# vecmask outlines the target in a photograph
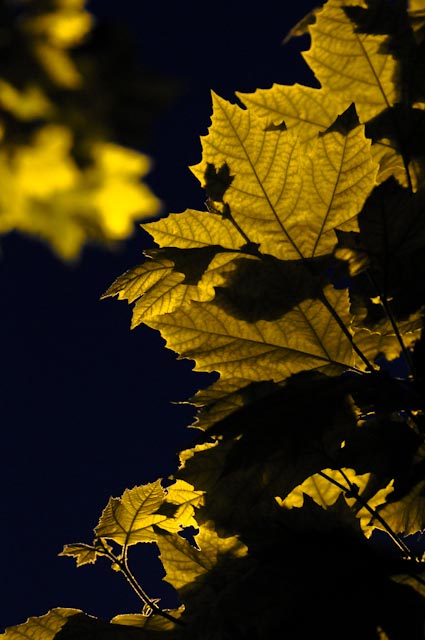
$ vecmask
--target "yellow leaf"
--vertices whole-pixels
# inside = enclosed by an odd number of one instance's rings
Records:
[[[244,244],[244,240],[230,221],[223,219],[220,215],[188,209],[183,213],[169,215],[159,221],[141,225],[153,238],[156,244],[161,247],[170,246],[184,249],[197,248],[218,244],[222,247],[228,249],[238,249]]]
[[[236,378],[247,383],[251,381],[272,380],[279,382],[294,373],[304,370],[319,369],[323,371],[339,371],[352,365],[353,360],[351,344],[343,333],[340,326],[320,300],[305,300],[276,321],[259,321],[250,323],[233,317],[212,302],[195,302],[172,313],[150,319],[146,324],[160,331],[169,348],[186,358],[196,360],[196,371],[218,371],[222,378]],[[325,294],[333,308],[344,318],[347,313],[347,292],[328,287]]]
[[[261,251],[286,260],[312,257],[330,252],[335,244],[334,229],[341,226],[355,228],[355,218],[375,182],[377,166],[372,159],[369,140],[365,139],[363,127],[356,127],[345,136],[334,130],[318,138],[310,152],[305,151],[296,135],[279,129],[267,130],[261,116],[226,102],[213,94],[213,116],[209,134],[202,139],[203,159],[192,170],[204,186],[208,164],[220,167],[227,164],[233,179],[225,194],[225,200],[233,218],[252,243],[258,244]]]
[[[25,88],[20,90],[15,87],[4,79],[0,79],[0,104],[2,108],[12,113],[20,120],[27,121],[42,117],[47,117],[53,113],[53,106],[38,86],[28,82]]]
[[[55,636],[66,623],[69,618],[78,614],[82,613],[80,609],[56,608],[44,615],[39,617],[31,617],[25,623],[15,626],[6,629],[5,633],[0,635],[7,640],[20,640],[24,639],[33,640],[54,640]]]
[[[186,540],[178,536],[164,535],[159,539],[160,557],[166,572],[164,580],[172,585],[175,589],[179,590],[191,583],[214,568],[224,556],[234,557],[243,557],[247,552],[247,547],[235,536],[222,538],[215,531],[210,521],[199,527],[199,532],[196,537],[197,549]]]
[[[359,33],[356,29],[356,25],[350,20],[344,11],[344,7],[355,3],[344,0],[328,0],[322,9],[317,12],[317,20],[310,28],[312,41],[311,48],[302,55],[318,79],[323,89],[332,94],[334,100],[344,110],[350,103],[354,102],[361,121],[365,122],[398,101],[399,95],[395,79],[397,71],[396,61],[389,53],[382,53],[386,36]]]
[[[159,479],[156,482],[126,490],[121,498],[111,498],[103,512],[95,531],[97,537],[112,540],[125,547],[141,542],[154,542],[157,536],[152,526],[163,521],[168,517],[156,513],[163,503],[166,495]]]
[[[158,201],[140,181],[141,175],[149,169],[149,162],[143,155],[131,150],[108,144],[98,144],[93,149],[93,163],[85,169],[78,167],[72,156],[71,149],[73,142],[71,131],[66,126],[46,125],[37,131],[29,145],[21,145],[11,154],[5,150],[0,150],[0,175],[3,187],[0,197],[0,232],[7,232],[14,229],[46,238],[61,257],[71,259],[77,257],[85,241],[92,239],[107,242],[120,240],[130,235],[135,220],[154,214],[158,208]]]
[[[404,497],[399,500],[388,503],[379,510],[381,516],[394,532],[398,534],[409,535],[424,531],[425,527],[425,479],[415,485]],[[374,524],[378,528],[383,528],[378,521]]]
[[[142,542],[157,542],[160,534],[154,525],[168,531],[176,533],[185,527],[191,526],[196,527],[197,523],[194,517],[194,509],[202,504],[204,491],[195,491],[193,486],[182,480],[178,480],[166,489],[162,487],[160,479],[155,482],[125,490],[121,498],[111,498],[103,512],[95,530],[96,538],[109,539],[125,547]],[[165,504],[177,506],[168,511]],[[72,548],[69,555],[75,555]]]
[[[360,520],[360,525],[366,536],[370,537],[374,528],[371,523],[373,517],[367,507],[359,505],[357,498],[350,493],[350,486],[356,485],[359,497],[363,494],[371,478],[371,473],[357,475],[354,469],[342,469],[344,470],[324,469],[322,475],[318,473],[311,476],[295,489],[284,499],[276,498],[279,504],[287,508],[302,507],[304,502],[304,496],[308,495],[320,506],[325,509],[335,503],[342,493],[349,507],[356,507],[356,517]],[[393,489],[392,480],[386,487],[376,492],[367,502],[370,509],[375,509],[386,502],[386,498]],[[336,481],[340,486],[335,485],[332,480]],[[345,491],[340,487],[345,486]]]
[[[195,490],[193,486],[183,480],[177,479],[174,484],[166,488],[166,500],[167,502],[178,506],[176,513],[173,517],[159,524],[161,528],[172,533],[178,533],[183,527],[197,527],[198,524],[194,516],[195,507],[200,507],[204,502],[204,491]]]
[[[236,94],[252,113],[264,118],[264,127],[279,126],[283,122],[288,130],[293,131],[304,145],[308,148],[315,144],[318,132],[326,130],[334,121],[341,109],[341,105],[336,101],[332,93],[328,93],[323,90],[297,84],[289,86],[275,84],[269,89],[258,89],[253,93],[240,93]]]

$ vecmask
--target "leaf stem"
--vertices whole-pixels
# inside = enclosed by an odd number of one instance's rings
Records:
[[[146,593],[132,573],[128,565],[127,554],[126,552],[123,558],[120,558],[111,551],[102,545],[104,550],[104,555],[108,557],[112,562],[117,565],[127,581],[137,595],[143,602],[146,605],[152,610],[153,614],[161,616],[178,625],[185,626],[185,623],[181,620],[173,616],[160,608]]]
[[[348,329],[342,320],[339,315],[327,299],[325,294],[322,289],[319,299],[324,305],[340,327],[342,331],[349,341],[354,351],[366,366],[367,371],[373,372],[375,369],[366,356],[362,352],[355,343],[353,337]]]
[[[378,285],[371,271],[368,269],[366,273],[369,280],[375,291],[379,297],[380,302],[393,329],[395,335],[399,343],[404,357],[409,370],[409,378],[415,379],[415,367],[410,353],[406,347],[389,304],[386,294],[381,292]]]

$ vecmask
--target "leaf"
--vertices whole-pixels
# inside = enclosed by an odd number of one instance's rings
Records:
[[[111,498],[104,510],[95,531],[97,537],[112,540],[125,547],[142,542],[152,542],[156,540],[156,535],[153,525],[165,520],[167,517],[156,513],[165,500],[165,492],[159,479],[156,482],[126,490],[121,498]]]
[[[157,316],[172,312],[180,307],[188,305],[192,301],[208,301],[214,297],[214,287],[222,283],[225,273],[236,254],[232,252],[226,252],[218,253],[221,247],[199,247],[183,250],[174,248],[146,253],[147,257],[146,262],[125,273],[112,284],[101,298],[117,295],[119,299],[127,299],[129,303],[135,301],[131,324],[132,328]],[[173,260],[167,259],[168,254]],[[159,259],[154,259],[157,254]]]
[[[179,480],[164,490],[160,479],[155,482],[125,490],[121,498],[111,498],[103,512],[95,531],[97,538],[104,538],[112,540],[125,548],[140,542],[156,542],[159,534],[156,526],[168,531],[176,532],[187,526],[196,526],[196,521],[193,516],[195,506],[202,504],[203,491],[195,491],[193,487],[186,482]],[[178,507],[168,510],[165,503]]]
[[[116,294],[120,300],[127,299],[129,303],[136,301],[133,311],[131,328],[134,328],[144,320],[172,311],[183,303],[188,289],[183,283],[184,279],[184,274],[173,271],[174,263],[169,260],[153,261],[149,260],[127,272],[115,281],[103,295],[102,299]]]
[[[279,319],[272,322],[261,320],[251,323],[236,319],[213,303],[194,303],[173,313],[150,320],[147,324],[160,331],[169,348],[179,353],[181,357],[195,359],[197,371],[218,371],[222,378],[238,379],[246,384],[253,381],[266,380],[280,381],[299,371],[314,369],[332,371],[339,371],[352,365],[352,347],[335,319],[320,300],[305,300]],[[346,292],[328,287],[325,291],[328,302],[344,320],[347,306]]]
[[[99,144],[92,149],[92,164],[86,169],[80,169],[71,154],[73,139],[70,131],[62,126],[46,125],[35,134],[30,144],[16,149],[11,156],[5,149],[0,150],[0,173],[5,187],[0,197],[0,210],[2,214],[0,231],[4,233],[12,229],[34,234],[46,239],[60,256],[66,259],[76,258],[86,238],[110,240],[120,240],[131,233],[135,219],[156,213],[159,201],[138,181],[148,172],[149,164],[146,156],[109,144]]]
[[[241,557],[247,554],[247,547],[235,536],[224,538],[219,537],[210,522],[201,526],[196,538],[197,548],[181,537],[167,535],[161,536],[158,542],[160,550],[160,557],[166,572],[164,579],[178,591],[182,590],[185,586],[191,584],[203,575],[210,571],[220,563],[225,556],[236,557]]]
[[[234,179],[226,192],[226,202],[233,218],[252,243],[258,244],[262,253],[268,253],[280,259],[297,259],[323,255],[332,250],[335,243],[334,229],[348,223],[356,228],[355,217],[374,184],[377,168],[372,160],[369,141],[365,138],[363,128],[359,126],[345,136],[337,132],[330,132],[318,138],[311,152],[302,151],[298,138],[289,132],[277,130],[265,130],[262,117],[224,101],[213,94],[213,116],[209,134],[202,139],[203,160],[191,169],[203,185],[206,168],[212,163],[218,168],[226,162]]]
[[[152,630],[138,626],[133,626],[105,621],[83,613],[80,613],[70,618],[55,637],[55,640],[150,640],[161,638],[169,638],[168,632],[164,630]]]
[[[71,556],[76,558],[76,563],[77,567],[81,566],[85,564],[93,564],[96,562],[98,555],[104,555],[99,553],[94,546],[81,543],[76,543],[74,544],[65,545],[65,546],[62,552],[57,555],[62,556]]]
[[[399,97],[398,87],[395,81],[397,70],[396,60],[390,55],[381,52],[387,36],[359,33],[345,11],[346,0],[329,0],[318,13],[315,24],[310,27],[312,41],[310,49],[302,55],[325,91],[331,93],[335,101],[344,109],[352,102],[354,102],[361,121],[365,122],[398,101]]]
[[[214,213],[197,211],[189,209],[183,213],[171,214],[159,221],[142,224],[142,228],[150,234],[157,245],[161,247],[175,247],[183,249],[187,249],[207,247],[218,243],[222,248],[237,250],[244,244],[244,239],[229,220],[223,219],[221,215]]]
[[[245,93],[237,92],[236,94],[248,108],[250,112],[255,114],[264,119],[263,127],[267,129],[271,125],[278,125],[284,120],[287,129],[295,133],[303,145],[309,148],[314,147],[318,132],[326,130],[334,121],[340,111],[340,106],[333,95],[323,90],[297,84],[290,86],[275,84],[269,89],[258,89],[252,93]]]
[[[145,154],[114,142],[122,138],[118,104],[132,102],[135,92],[134,76],[121,69],[119,81],[114,70],[104,62],[105,49],[111,49],[124,68],[130,61],[128,51],[124,53],[118,39],[104,33],[102,39],[93,38],[88,47],[83,47],[85,38],[92,35],[93,18],[81,2],[44,3],[36,11],[34,3],[20,3],[19,9],[5,5],[2,10],[4,33],[3,51],[5,62],[0,80],[0,102],[3,114],[0,148],[0,173],[2,185],[0,196],[0,234],[15,230],[45,240],[58,257],[68,261],[77,259],[87,241],[100,243],[109,248],[132,233],[135,221],[157,214],[160,202],[142,181],[150,169],[150,162]],[[149,83],[149,109],[152,105],[152,83]]]
[[[379,510],[379,514],[392,529],[396,533],[408,535],[423,531],[425,528],[425,481],[420,481],[409,492],[409,493],[400,499],[382,506]],[[382,528],[378,521],[374,524],[378,528]]]
[[[178,478],[175,482],[166,489],[166,502],[178,506],[174,516],[159,524],[161,528],[167,531],[176,533],[185,527],[198,527],[197,522],[194,516],[195,508],[200,507],[204,501],[204,491],[195,490],[192,485]]]
[[[135,301],[150,290],[159,282],[167,278],[173,272],[174,263],[170,260],[163,259],[159,262],[152,260],[147,260],[141,264],[127,271],[117,279],[113,283],[102,296],[104,298],[111,296],[117,296],[119,300],[127,300],[129,304]],[[184,278],[183,274],[176,274],[180,283]]]
[[[54,640],[56,635],[69,619],[81,613],[79,609],[61,608],[54,608],[45,615],[38,617],[31,617],[25,623],[15,626],[7,628],[4,634],[0,635],[7,640],[22,640],[23,637],[29,640]]]
[[[373,517],[367,508],[357,501],[357,495],[361,497],[367,488],[371,477],[371,473],[357,475],[355,470],[351,469],[336,470],[332,469],[324,469],[321,473],[315,474],[306,480],[294,490],[283,500],[277,499],[278,503],[287,508],[302,507],[305,495],[311,496],[317,504],[325,509],[334,504],[342,494],[348,506],[352,508],[357,506],[356,515],[366,536],[370,537],[373,531],[372,523]],[[386,487],[376,492],[371,499],[368,496],[367,503],[370,509],[375,509],[385,503],[387,497],[393,490],[392,481]],[[358,493],[351,494],[350,486],[355,486]],[[345,490],[333,484],[333,480],[344,486]]]
[[[138,627],[155,632],[175,630],[175,623],[168,619],[160,615],[128,614],[120,614],[111,619],[111,623],[127,626]],[[178,609],[172,610],[166,609],[162,610],[176,618],[180,618],[184,610],[183,606]]]
[[[353,325],[354,339],[356,343],[364,355],[372,361],[383,355],[388,362],[397,359],[402,352],[402,347],[391,323],[387,320],[377,325],[373,330],[366,328]],[[402,338],[404,348],[411,349],[420,338],[422,333],[423,323],[422,313],[416,313],[404,321],[398,321],[397,326]]]

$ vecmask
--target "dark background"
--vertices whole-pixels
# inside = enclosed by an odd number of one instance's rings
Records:
[[[63,265],[42,243],[13,233],[0,242],[1,351],[2,491],[0,631],[57,606],[74,607],[106,619],[120,613],[140,611],[141,605],[121,576],[111,571],[106,560],[77,569],[72,558],[56,557],[66,543],[92,540],[92,531],[110,496],[120,496],[125,489],[166,476],[175,471],[178,450],[190,445],[191,408],[172,404],[188,398],[211,378],[192,372],[190,361],[177,361],[175,354],[164,349],[160,335],[142,326],[130,332],[131,309],[124,302],[98,299],[116,277],[140,261],[142,250],[150,245],[148,235],[137,229],[117,253],[89,247],[75,266]],[[310,0],[293,2],[264,0],[250,6],[244,1],[217,0],[212,4],[190,2],[168,3],[158,1],[146,5],[132,0],[94,0],[87,5],[100,20],[125,23],[133,32],[141,62],[152,70],[178,82],[181,91],[171,106],[155,119],[149,144],[144,148],[155,164],[147,182],[163,204],[163,212],[178,212],[188,208],[204,209],[204,193],[187,167],[200,161],[201,148],[199,137],[207,132],[211,110],[210,89],[231,101],[235,90],[249,92],[275,84],[314,83],[313,79],[299,52],[310,44],[306,37],[281,45],[286,32],[317,3]],[[136,554],[133,570],[153,598],[161,588],[160,576],[147,559],[145,565]]]

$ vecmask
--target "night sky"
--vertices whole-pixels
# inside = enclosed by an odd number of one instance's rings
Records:
[[[80,541],[92,542],[92,531],[110,496],[120,496],[125,489],[166,476],[175,471],[178,450],[189,445],[194,435],[186,427],[194,416],[190,407],[172,404],[186,399],[211,379],[207,374],[193,374],[190,361],[177,361],[156,332],[142,326],[130,332],[131,309],[124,301],[98,299],[116,277],[140,261],[142,250],[151,246],[148,235],[136,228],[133,236],[115,254],[99,248],[85,249],[78,265],[63,265],[44,244],[14,233],[0,240],[0,293],[2,304],[1,408],[3,450],[1,472],[2,499],[0,631],[58,606],[79,608],[108,620],[116,614],[141,611],[141,604],[120,575],[111,571],[106,560],[77,569],[74,560],[57,556],[64,544]],[[186,2],[173,3],[153,2],[143,8],[133,0],[97,0],[87,4],[99,19],[124,22],[132,29],[143,64],[179,83],[181,93],[168,110],[157,117],[146,151],[155,163],[147,182],[163,204],[163,212],[179,212],[187,208],[204,209],[204,193],[187,167],[200,161],[200,136],[207,132],[211,110],[210,89],[229,100],[235,91],[250,92],[273,84],[313,83],[313,78],[298,52],[309,45],[306,37],[281,45],[288,30],[316,4],[310,0],[286,1],[262,0],[249,8],[245,1],[204,3]],[[153,598],[159,592],[161,576],[149,564],[139,567],[137,554],[132,569]]]

